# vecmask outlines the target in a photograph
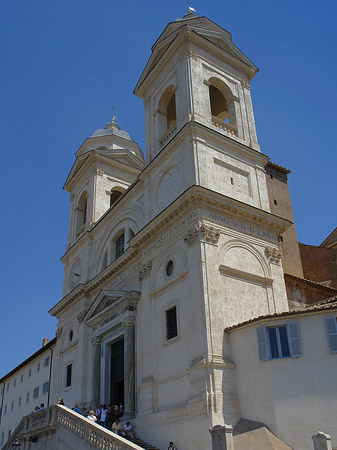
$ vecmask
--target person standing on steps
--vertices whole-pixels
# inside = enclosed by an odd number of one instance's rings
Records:
[[[173,443],[174,442],[169,442],[169,446],[168,446],[167,450],[176,450],[176,448]]]

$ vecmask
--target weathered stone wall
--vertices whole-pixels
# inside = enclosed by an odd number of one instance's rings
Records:
[[[329,286],[337,288],[337,248],[331,248],[314,246],[302,244],[300,242],[299,247],[302,261],[304,276],[306,278],[313,281],[323,283]]]

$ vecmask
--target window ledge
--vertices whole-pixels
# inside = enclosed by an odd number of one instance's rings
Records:
[[[162,146],[170,139],[172,135],[176,133],[177,129],[177,124],[175,123],[170,127],[160,139],[160,143]]]
[[[230,124],[214,116],[212,116],[212,125],[213,125],[217,128],[221,129],[223,131],[227,134],[238,137],[238,134],[237,127]]]

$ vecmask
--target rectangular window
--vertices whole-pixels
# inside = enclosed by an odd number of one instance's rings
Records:
[[[327,332],[330,351],[332,353],[337,353],[337,321],[335,317],[326,317],[325,320],[326,328]]]
[[[37,398],[39,395],[39,387],[36,387],[33,391],[33,399]]]
[[[39,373],[40,369],[40,363],[38,363],[37,370]]]
[[[4,414],[8,413],[7,412],[7,405],[6,403],[4,410]]]
[[[124,243],[125,237],[124,233],[116,240],[116,244],[115,259],[116,259],[121,256],[124,252]]]
[[[14,401],[12,401],[11,404],[11,410],[13,410],[14,406]]]
[[[176,306],[173,307],[166,311],[166,336],[167,340],[169,340],[177,336],[177,317]]]
[[[26,402],[29,402],[29,391],[26,395]]]
[[[44,360],[44,367],[48,367],[49,365],[49,357],[46,357]]]
[[[29,377],[31,377],[31,370],[29,370]]]
[[[4,432],[2,432],[1,441],[1,447],[3,445],[4,441]]]
[[[14,388],[16,385],[16,379],[14,379]]]
[[[19,398],[18,405],[20,408],[22,399],[20,396]]]
[[[302,354],[298,323],[294,322],[288,324],[276,327],[261,327],[257,328],[257,332],[259,356],[259,360],[263,361],[271,359],[276,359],[301,356]]]
[[[42,393],[44,394],[48,393],[49,389],[49,382],[46,382],[43,384],[43,388]]]
[[[66,366],[66,387],[70,387],[72,382],[72,364],[70,364]]]
[[[7,391],[9,391],[9,384],[7,384]]]
[[[21,375],[21,384],[23,381],[23,375]]]

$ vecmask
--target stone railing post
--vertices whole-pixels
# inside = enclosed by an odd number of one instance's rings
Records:
[[[233,429],[232,425],[216,425],[208,429],[211,434],[212,442],[212,450],[234,450]]]
[[[324,433],[319,431],[317,434],[312,436],[312,438],[314,446],[314,450],[332,450],[331,437],[330,435]]]

